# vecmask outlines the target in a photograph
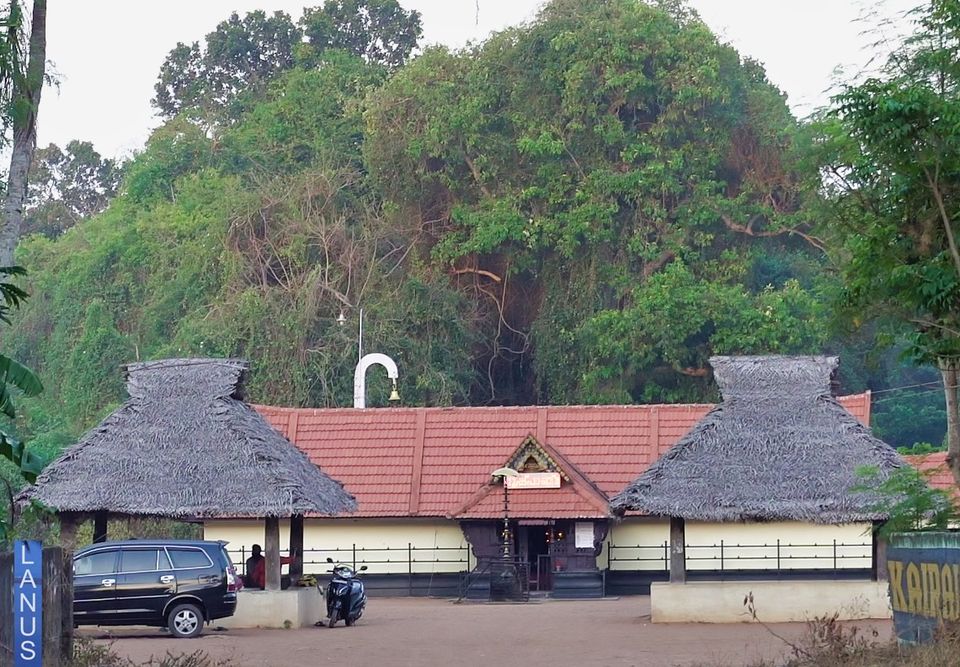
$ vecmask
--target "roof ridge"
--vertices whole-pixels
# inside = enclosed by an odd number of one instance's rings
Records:
[[[421,412],[485,411],[489,412],[502,411],[534,411],[542,408],[549,411],[562,410],[635,410],[639,411],[658,409],[700,409],[716,407],[720,403],[649,403],[627,404],[568,404],[489,406],[408,406],[356,408],[347,406],[337,407],[314,407],[282,406],[253,403],[248,404],[259,411],[297,412],[301,414],[338,413],[362,415],[405,414]],[[870,389],[866,391],[832,397],[837,401],[859,399],[871,395]]]
[[[487,482],[477,489],[473,494],[454,509],[447,512],[446,517],[451,519],[455,519],[484,500],[498,486],[491,482]]]
[[[251,403],[251,406],[259,410],[283,412],[318,413],[345,413],[362,415],[394,413],[403,414],[422,412],[485,411],[489,412],[504,411],[533,411],[541,409],[554,410],[635,410],[639,411],[666,408],[701,409],[713,406],[717,403],[612,404],[543,405],[505,406],[414,406],[359,408],[346,407],[309,407],[279,406]],[[850,396],[859,396],[858,393]]]

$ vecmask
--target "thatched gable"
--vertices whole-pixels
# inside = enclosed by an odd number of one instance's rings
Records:
[[[355,510],[355,499],[274,429],[257,412],[241,401],[248,365],[243,361],[218,359],[175,359],[127,365],[126,370],[129,399],[44,470],[34,485],[19,495],[21,500],[33,499],[59,512],[163,516],[190,519],[245,516],[254,517],[287,517],[297,514],[335,515]]]
[[[715,357],[710,360],[724,399],[654,464],[610,501],[615,515],[630,511],[702,521],[789,520],[823,523],[845,523],[885,519],[870,508],[874,499],[851,489],[858,484],[856,469],[869,464],[887,472],[903,463],[894,449],[871,435],[870,431],[843,409],[831,393],[831,381],[838,362],[837,357]]]

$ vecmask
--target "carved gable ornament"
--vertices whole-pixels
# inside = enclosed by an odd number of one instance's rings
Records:
[[[504,478],[508,488],[514,489],[529,488],[559,488],[563,480],[570,481],[569,477],[533,436],[527,436],[520,446],[508,460],[506,466],[512,468],[518,472],[518,476]]]

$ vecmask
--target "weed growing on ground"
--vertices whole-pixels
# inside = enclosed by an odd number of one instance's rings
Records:
[[[744,604],[751,619],[760,625],[790,648],[796,665],[845,665],[859,657],[882,648],[877,631],[873,630],[872,637],[865,637],[857,626],[846,626],[839,619],[841,612],[815,617],[806,622],[806,631],[798,641],[791,641],[778,634],[758,616],[753,595],[750,591],[744,599]]]
[[[864,635],[857,625],[846,625],[839,620],[839,612],[807,620],[805,632],[799,640],[791,641],[778,634],[769,624],[763,622],[758,616],[751,592],[743,600],[751,618],[784,643],[791,655],[777,662],[758,662],[749,667],[956,667],[960,661],[960,625],[944,625],[931,644],[912,647],[898,645],[895,640],[881,642],[875,629],[870,637]]]
[[[175,655],[168,653],[162,658],[152,657],[145,662],[139,663],[118,655],[113,650],[111,644],[101,644],[85,638],[77,638],[74,642],[74,653],[73,658],[69,663],[70,667],[229,667],[229,663],[214,660],[200,650],[187,654]]]
[[[73,657],[69,663],[70,667],[128,667],[129,661],[115,654],[109,645],[99,644],[85,638],[74,638]]]

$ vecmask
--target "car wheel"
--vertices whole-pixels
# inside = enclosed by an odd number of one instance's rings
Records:
[[[188,603],[175,605],[168,617],[167,627],[173,636],[179,638],[190,638],[198,636],[202,632],[203,626],[203,614],[196,605]]]

